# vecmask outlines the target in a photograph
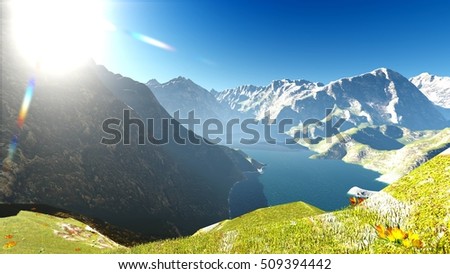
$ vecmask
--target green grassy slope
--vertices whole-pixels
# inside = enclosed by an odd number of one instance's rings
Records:
[[[450,156],[437,156],[359,205],[335,212],[321,214],[319,210],[303,203],[295,203],[258,210],[235,219],[223,222],[207,228],[190,237],[151,243],[132,248],[129,252],[134,253],[449,253],[450,246]],[[390,229],[390,233],[377,233],[377,225]]]
[[[260,209],[231,220],[227,220],[211,226],[197,232],[194,236],[173,240],[169,240],[138,246],[131,249],[130,253],[214,253],[243,252],[281,252],[287,248],[293,248],[293,244],[300,244],[291,242],[289,236],[289,231],[298,229],[297,224],[303,217],[317,215],[323,213],[321,210],[305,203],[301,202],[298,202],[289,204]]]
[[[0,253],[24,254],[33,253],[61,253],[65,254],[72,253],[101,253],[107,250],[111,251],[122,247],[78,221],[71,218],[62,218],[35,212],[25,211],[21,211],[18,215],[4,218],[0,218]]]

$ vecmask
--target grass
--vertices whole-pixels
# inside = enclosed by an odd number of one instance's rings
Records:
[[[413,205],[406,226],[420,233],[427,245],[424,251],[434,253],[450,253],[450,155],[438,156],[433,159],[404,177],[398,182],[390,186],[386,191],[395,196],[398,200]]]
[[[411,253],[450,253],[450,155],[439,155],[360,204],[337,211],[326,213],[306,203],[300,202],[260,209],[231,220],[226,220],[200,230],[194,236],[154,242],[126,249],[116,244],[72,218],[61,218],[22,210],[17,216],[0,218],[0,253],[170,253],[206,254],[217,253],[259,253],[263,254],[284,253]],[[401,239],[390,234],[393,239],[379,233],[380,226],[390,231],[400,231]],[[421,245],[406,245],[405,241],[411,239],[418,239]]]
[[[85,224],[70,218],[62,218],[30,211],[21,211],[18,215],[4,218],[0,218],[0,253],[25,254],[47,253],[54,254],[87,253],[101,253],[108,249],[116,249],[120,247],[109,239],[87,228]]]
[[[260,209],[231,220],[222,221],[209,231],[205,232],[200,231],[193,236],[179,239],[163,241],[134,247],[129,251],[132,253],[240,253],[257,252],[264,249],[267,253],[279,253],[290,246],[292,248],[300,243],[292,243],[285,237],[289,235],[288,230],[297,229],[297,223],[301,221],[303,217],[317,215],[323,213],[321,210],[305,203],[301,202],[298,202],[289,204]]]
[[[359,205],[334,212],[321,214],[320,210],[300,202],[257,210],[232,220],[222,222],[197,233],[193,236],[179,239],[161,241],[133,247],[127,252],[134,253],[298,253],[446,253],[450,250],[450,156],[437,156],[387,188]],[[375,228],[380,225],[392,229],[398,228],[411,236],[416,234],[424,246],[418,247],[401,245],[401,240],[392,241],[381,237]]]

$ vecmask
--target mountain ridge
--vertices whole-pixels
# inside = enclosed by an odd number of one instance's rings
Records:
[[[410,78],[409,80],[420,90],[433,102],[437,105],[444,108],[450,108],[450,77],[444,77],[430,74],[427,71],[416,76]]]
[[[425,96],[436,105],[437,110],[448,120],[450,121],[450,77],[443,77],[430,74],[426,72],[418,75],[409,79]]]
[[[2,83],[2,121],[0,145],[2,153],[2,169],[0,173],[0,203],[45,204],[103,220],[113,224],[157,238],[164,238],[190,234],[199,228],[212,222],[228,217],[229,211],[228,196],[233,184],[243,178],[242,171],[256,171],[255,167],[238,153],[227,148],[210,144],[201,138],[198,146],[181,146],[171,143],[166,146],[138,145],[139,133],[133,128],[130,133],[131,145],[120,144],[106,145],[99,143],[105,135],[102,126],[107,119],[114,118],[122,119],[126,109],[133,118],[153,118],[159,125],[162,119],[172,119],[146,86],[120,74],[114,74],[91,63],[84,65],[71,72],[71,77],[56,76],[42,72],[36,74],[36,86],[26,123],[20,133],[20,141],[13,159],[7,158],[9,143],[17,128],[16,119],[22,99],[24,86],[32,70],[15,54],[14,47],[5,38],[1,55],[2,65],[2,78],[7,80]],[[194,134],[181,126],[178,132],[185,136]]]
[[[342,78],[331,82],[325,85],[304,80],[281,80],[273,81],[265,87],[259,87],[248,85],[222,91],[215,97],[221,102],[225,102],[233,109],[254,114],[257,119],[263,119],[268,112],[275,118],[284,111],[297,113],[296,121],[304,121],[310,118],[321,119],[325,117],[325,108],[335,109],[334,115],[347,119],[352,126],[356,126],[361,123],[369,123],[373,125],[394,124],[405,126],[414,129],[428,129],[443,128],[448,124],[440,113],[436,110],[431,102],[407,79],[397,72],[386,68],[380,68],[372,71],[355,76]]]

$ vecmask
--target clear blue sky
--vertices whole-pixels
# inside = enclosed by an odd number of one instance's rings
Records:
[[[397,71],[408,77],[427,71],[434,74],[450,76],[450,1],[422,0],[397,1],[347,0],[322,1],[318,0],[237,1],[201,0],[154,0],[147,1],[129,0],[110,0],[107,18],[121,28],[132,30],[166,42],[176,48],[176,52],[169,52],[143,43],[117,32],[108,34],[108,46],[102,63],[111,70],[144,82],[154,77],[162,83],[180,75],[187,77],[208,89],[213,88],[220,90],[244,84],[267,85],[271,80],[285,78],[327,82],[338,78],[367,72],[379,67],[387,67]]]

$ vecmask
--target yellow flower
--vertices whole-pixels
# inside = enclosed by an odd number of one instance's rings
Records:
[[[408,234],[403,231],[399,228],[388,228],[387,232],[387,236],[388,240],[392,241],[393,242],[400,241],[407,238],[408,236]]]
[[[416,234],[411,232],[407,235],[409,235],[408,238],[411,242],[412,246],[417,248],[421,248],[423,247],[423,243],[420,239],[418,235],[419,234]]]
[[[408,234],[404,232],[404,231],[399,228],[396,227],[391,230],[392,235],[394,238],[394,239],[398,240],[402,240],[407,238],[408,236]]]
[[[16,242],[14,241],[10,241],[6,243],[3,247],[5,249],[9,249],[15,246],[16,246]]]
[[[422,248],[423,246],[423,242],[421,240],[417,239],[418,240],[412,240],[412,243],[413,247],[418,248]]]
[[[419,240],[419,238],[418,234],[416,234],[411,232],[410,231],[408,235],[410,236],[408,238],[411,240]]]
[[[387,238],[386,237],[386,231],[384,227],[385,226],[379,225],[378,224],[375,228],[377,232],[379,237],[383,239]]]
[[[383,239],[387,239],[388,241],[403,245],[404,246],[409,248],[410,247],[421,248],[423,247],[423,243],[420,239],[418,235],[412,232],[408,232],[408,233],[405,232],[401,229],[397,227],[398,228],[387,227],[386,229],[385,227],[381,225],[376,225],[375,228],[379,237]]]
[[[411,244],[411,240],[407,239],[404,239],[402,242],[402,244],[406,247],[411,247],[412,243]]]

